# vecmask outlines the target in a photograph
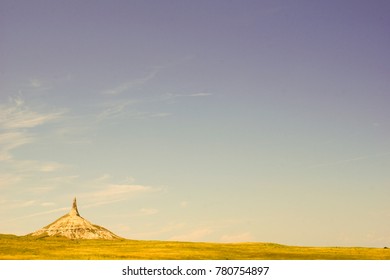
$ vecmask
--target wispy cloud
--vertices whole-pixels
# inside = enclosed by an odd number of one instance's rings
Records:
[[[149,117],[154,118],[162,118],[167,117],[172,115],[172,113],[151,113],[149,116]]]
[[[54,161],[35,160],[29,159],[23,159],[22,153],[16,158],[14,151],[24,146],[35,142],[42,135],[34,134],[33,128],[40,126],[55,120],[59,120],[65,111],[49,112],[45,112],[41,110],[33,109],[20,97],[9,98],[7,103],[0,104],[0,168],[4,169],[8,172],[0,175],[0,187],[5,188],[12,193],[14,193],[13,189],[8,187],[18,184],[25,184],[27,178],[33,177],[40,173],[52,173],[57,171],[66,167],[65,165]],[[48,191],[48,187],[44,184],[37,187],[32,187],[25,190],[26,193],[36,192],[41,194]],[[19,203],[19,207],[26,207],[31,205],[32,201],[28,201],[23,205]],[[41,188],[47,188],[43,191]]]
[[[104,121],[110,121],[120,119],[131,119],[136,120],[152,118],[163,118],[171,115],[171,113],[163,112],[141,111],[131,106],[131,105],[144,103],[151,102],[144,100],[129,100],[123,101],[110,102],[104,105],[102,111],[98,114],[96,119],[101,122]]]
[[[148,216],[157,214],[159,211],[158,209],[152,208],[141,208],[139,211],[139,215],[144,216]]]
[[[25,215],[27,216],[18,217],[14,219],[8,221],[8,222],[11,221],[20,220],[34,217],[39,216],[55,213],[59,212],[63,212],[69,210],[69,207],[61,207],[63,208],[58,208],[50,210],[39,212],[33,214]]]
[[[91,187],[88,191],[78,194],[77,197],[83,198],[87,203],[84,208],[96,207],[101,205],[110,204],[126,200],[131,199],[139,195],[146,194],[150,194],[159,192],[163,189],[157,187],[147,186],[133,183],[134,179],[131,177],[129,177],[125,180],[119,183],[111,183],[112,178],[109,174],[104,174],[99,177],[88,182],[80,183],[87,185],[96,185],[92,190]],[[140,215],[152,214],[150,208],[144,208],[143,213],[137,213]]]
[[[103,109],[101,113],[98,114],[97,118],[99,121],[108,119],[112,119],[117,118],[124,115],[128,111],[128,107],[131,105],[136,103],[136,101],[132,100],[119,100],[121,101],[112,102],[102,105]]]
[[[200,97],[211,96],[212,94],[213,93],[202,92],[198,92],[200,93],[196,93],[185,95],[183,96],[192,97]]]
[[[41,80],[34,78],[33,78],[29,80],[29,86],[33,88],[38,88],[42,87],[43,84]]]
[[[29,207],[35,205],[36,205],[37,202],[34,200],[30,200],[26,201],[21,201],[18,203],[13,203],[13,206],[16,208],[20,208]]]
[[[48,163],[43,163],[40,168],[40,171],[45,172],[52,172],[64,167],[64,165],[56,162],[46,162]]]
[[[16,209],[25,208],[38,205],[38,202],[35,200],[5,200],[4,199],[3,204],[6,204],[6,208],[9,210],[10,209]]]
[[[49,207],[57,205],[53,202],[44,202],[39,205],[43,207]]]
[[[189,204],[189,202],[187,201],[181,201],[179,204],[181,208],[186,208]]]
[[[56,188],[52,186],[39,186],[37,187],[25,189],[27,190],[25,192],[34,194],[35,195],[41,196],[46,194],[54,190]]]
[[[40,93],[49,90],[53,88],[48,84],[48,82],[41,79],[35,78],[30,78],[27,84],[28,85],[23,87],[30,92],[38,92]]]
[[[24,132],[13,131],[11,132],[0,133],[0,161],[6,161],[12,159],[11,151],[17,148],[33,141],[33,138]]]
[[[150,192],[155,191],[155,189],[151,187],[139,185],[123,184],[111,184],[103,189],[96,192],[92,194],[94,197],[103,197],[105,198],[114,197],[126,195],[131,195],[141,193]]]
[[[19,171],[19,173],[34,172],[46,172],[44,173],[54,172],[67,167],[68,166],[57,162],[38,161],[36,160],[9,160],[9,165],[13,167]]]
[[[92,139],[90,138],[91,132],[96,129],[96,119],[97,121],[96,115],[84,117],[79,116],[77,117],[75,116],[71,118],[66,118],[67,122],[63,122],[61,126],[56,127],[52,132],[59,139],[64,142],[68,144],[77,144],[75,145],[92,144]]]
[[[15,183],[19,182],[22,178],[18,175],[12,174],[0,174],[0,189],[3,188],[10,186]]]
[[[172,113],[163,112],[159,113],[146,111],[140,111],[136,112],[133,112],[129,113],[126,115],[127,117],[132,119],[139,120],[155,118],[164,118],[172,115]]]
[[[182,98],[191,97],[204,97],[211,96],[214,94],[207,92],[197,92],[197,93],[179,94],[170,93],[166,93],[163,98],[166,99]]]
[[[32,128],[54,120],[59,118],[65,112],[40,113],[31,109],[27,106],[25,104],[24,100],[20,98],[15,98],[10,101],[7,105],[0,105],[0,128],[7,129],[13,129]]]
[[[103,182],[109,180],[111,177],[111,175],[106,173],[107,174],[104,174],[94,180],[97,182]]]
[[[372,159],[383,157],[390,155],[390,152],[384,152],[386,153],[381,153],[370,155],[363,156],[345,159],[342,160],[325,163],[315,164],[308,166],[309,169],[314,168],[326,167],[333,166],[342,165],[351,163],[356,162]]]
[[[82,206],[83,209],[92,208],[99,206],[104,205],[115,203],[117,203],[125,200],[125,198],[117,198],[115,199],[111,198],[107,198],[107,199],[100,201],[95,202],[87,204]],[[83,197],[82,195],[81,197]]]
[[[140,78],[130,80],[121,84],[110,89],[108,89],[102,92],[105,95],[119,95],[124,93],[135,87],[143,85],[155,78],[158,73],[160,69],[156,67],[150,72],[146,75]]]
[[[63,184],[73,184],[75,180],[76,180],[81,176],[77,175],[68,175],[66,176],[60,176],[52,177],[45,179],[45,183],[46,182],[50,185],[56,185],[60,183]]]
[[[28,129],[36,127],[60,118],[64,113],[64,111],[44,113],[32,109],[27,106],[22,98],[18,97],[14,98],[10,98],[7,104],[0,105],[0,132],[0,143],[0,161],[12,160],[11,151],[19,147],[34,141],[34,137],[28,133]]]
[[[102,121],[122,119],[132,119],[137,120],[153,118],[164,118],[172,115],[171,112],[158,111],[150,110],[150,108],[155,108],[155,105],[148,107],[148,105],[156,103],[167,102],[174,102],[180,98],[200,98],[214,95],[212,93],[204,92],[196,92],[194,93],[183,94],[179,94],[167,93],[162,95],[142,97],[137,99],[124,99],[124,98],[113,100],[107,101],[104,103],[97,106],[101,110],[97,115],[97,120]],[[145,108],[144,110],[140,110],[140,108]],[[123,85],[121,88],[125,88]]]

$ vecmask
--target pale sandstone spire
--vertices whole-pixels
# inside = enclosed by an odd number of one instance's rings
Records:
[[[76,196],[73,201],[72,209],[70,210],[69,215],[72,216],[80,216],[77,208],[77,205]]]
[[[37,231],[28,235],[35,236],[39,236],[43,237],[52,236],[61,236],[72,239],[121,239],[121,238],[103,227],[93,224],[79,215],[76,198],[74,198],[72,207],[69,213],[61,217],[54,222]]]

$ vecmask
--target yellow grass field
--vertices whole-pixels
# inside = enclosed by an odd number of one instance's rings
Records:
[[[118,260],[224,260],[348,260],[390,260],[390,249],[384,248],[338,247],[309,247],[287,246],[271,243],[213,243],[158,241],[116,240],[71,240],[63,238],[37,238],[0,234],[0,259],[5,260]]]

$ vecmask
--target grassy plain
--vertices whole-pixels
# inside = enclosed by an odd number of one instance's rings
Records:
[[[116,260],[120,259],[131,260],[153,259],[162,260],[243,260],[252,259],[259,260],[263,259],[274,260],[364,260],[390,260],[390,249],[380,248],[340,247],[309,247],[287,246],[271,243],[210,243],[188,242],[155,241],[119,240],[72,240],[52,237],[40,238],[0,234],[0,259],[7,260],[88,260]]]

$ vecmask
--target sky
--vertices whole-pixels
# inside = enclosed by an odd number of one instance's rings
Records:
[[[128,239],[224,242],[272,242],[290,245],[319,246],[357,246],[382,247],[390,245],[390,78],[390,1],[382,0],[277,1],[273,0],[200,1],[178,0],[154,1],[145,0],[83,1],[0,0],[0,232],[21,235],[32,233],[70,211],[74,196],[78,199],[79,213],[86,219]]]

